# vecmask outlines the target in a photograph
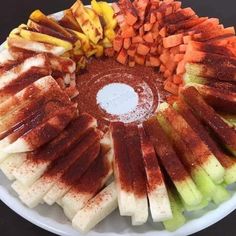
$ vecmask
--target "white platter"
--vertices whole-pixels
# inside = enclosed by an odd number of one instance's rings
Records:
[[[144,226],[132,227],[131,224],[130,219],[126,217],[120,217],[117,210],[113,213],[97,226],[97,227],[87,234],[88,236],[109,235],[107,236],[124,235],[140,235],[149,236],[153,235],[166,236],[183,236],[195,233],[209,226],[214,224],[232,212],[236,209],[236,184],[233,184],[229,189],[233,196],[229,200],[218,206],[211,204],[203,210],[186,214],[187,221],[186,224],[176,231],[172,233],[164,230],[161,224],[155,224],[150,220]],[[22,217],[34,224],[46,230],[59,235],[66,236],[78,236],[82,234],[72,228],[71,223],[67,220],[59,206],[48,207],[47,205],[41,205],[34,209],[30,209],[22,204],[10,186],[11,184],[1,172],[0,175],[0,200],[6,204],[10,208]],[[62,13],[56,13],[57,18]],[[0,52],[4,47],[0,46]]]

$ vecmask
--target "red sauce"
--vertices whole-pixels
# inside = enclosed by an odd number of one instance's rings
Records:
[[[120,116],[109,114],[97,104],[97,92],[105,86],[112,83],[124,83],[132,87],[139,97],[139,103],[136,109],[128,114],[127,117],[132,115],[133,116],[137,115],[137,119],[135,123],[140,123],[155,113],[159,103],[164,100],[168,93],[164,91],[162,80],[156,70],[150,67],[138,66],[131,68],[120,64],[113,59],[109,58],[103,58],[92,60],[88,63],[87,69],[80,74],[77,79],[77,83],[79,94],[76,99],[78,102],[78,107],[81,112],[87,112],[98,119],[98,123],[100,128],[104,129],[108,126],[110,121],[120,121]],[[146,96],[143,90],[143,84],[150,88],[152,98]],[[142,117],[139,113],[140,110],[144,111]]]

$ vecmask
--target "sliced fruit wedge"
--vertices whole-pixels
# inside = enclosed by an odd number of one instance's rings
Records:
[[[91,229],[97,224],[105,218],[112,212],[117,208],[117,194],[116,187],[114,182],[113,182],[105,188],[89,201],[84,208],[77,212],[77,213],[73,219],[72,222],[73,227],[74,227],[84,233],[89,231]]]
[[[123,123],[119,122],[113,122],[110,126],[112,144],[112,148],[114,153],[114,172],[117,191],[118,197],[118,203],[120,215],[125,216],[132,216],[135,210],[135,200],[133,192],[133,176],[132,178],[130,159],[129,159],[127,147],[125,143],[125,127]]]
[[[136,125],[127,125],[125,128],[126,133],[125,134],[125,143],[127,147],[128,154],[131,167],[131,170],[133,178],[133,190],[135,201],[135,209],[134,213],[131,217],[132,221],[132,225],[141,225],[145,223],[147,221],[148,217],[148,203],[147,199],[146,180],[145,171],[143,163],[142,153],[141,146],[141,142],[139,134],[138,126]]]
[[[55,30],[55,31],[59,32],[64,35],[64,36],[69,38],[73,37],[65,28],[61,26],[55,21],[48,17],[39,10],[35,10],[30,16],[29,18],[33,21],[37,23],[41,24]]]
[[[63,47],[66,51],[70,51],[73,47],[72,43],[69,42],[55,37],[40,33],[28,30],[24,28],[20,29],[20,36],[25,39],[28,40],[44,43],[50,44],[56,46]]]
[[[46,193],[56,184],[58,184],[58,182],[62,176],[64,174],[68,171],[70,167],[74,165],[79,159],[90,147],[94,145],[98,142],[100,137],[98,131],[92,130],[84,137],[82,137],[82,140],[78,142],[74,148],[72,148],[70,152],[56,161],[52,163],[42,177],[35,182],[27,191],[20,195],[23,202],[30,207],[34,207],[38,205],[43,198]]]
[[[97,124],[96,120],[91,116],[85,113],[80,115],[77,119],[70,123],[70,125],[57,137],[52,141],[34,153],[30,153],[27,155],[27,159],[18,169],[13,172],[13,174],[17,180],[21,181],[23,185],[30,186],[38,179],[42,176],[51,163],[67,153],[71,147],[80,140],[83,135],[88,132],[92,128],[96,128]]]
[[[172,218],[172,213],[166,187],[158,161],[153,145],[147,137],[143,128],[140,128],[139,131],[141,139],[141,145],[144,164],[146,174],[147,182],[146,184],[149,203],[152,218],[154,222],[160,222]]]
[[[220,183],[223,181],[224,173],[225,173],[224,169],[220,163],[210,150],[208,147],[191,127],[184,119],[181,115],[176,112],[173,108],[166,103],[162,103],[160,107],[161,113],[167,121],[171,124],[173,128],[180,136],[185,143],[189,148],[195,157],[197,157],[197,161],[215,183]]]
[[[191,127],[199,136],[206,144],[217,158],[225,169],[224,181],[228,184],[230,184],[236,182],[236,162],[235,160],[224,153],[213,139],[205,128],[199,120],[194,114],[189,106],[183,101],[180,100],[176,102],[174,107],[175,107],[189,124]]]
[[[189,205],[196,205],[200,203],[202,199],[202,195],[196,186],[191,177],[179,159],[172,146],[165,133],[158,122],[156,117],[152,117],[152,118],[144,122],[143,125],[146,133],[152,142],[154,146],[156,152],[161,161],[162,164],[173,182],[184,201]]]
[[[95,45],[98,41],[103,38],[103,34],[101,31],[101,25],[98,27],[95,25],[90,16],[86,11],[84,6],[80,0],[77,0],[76,2],[71,8],[73,14],[80,26],[83,31]]]
[[[198,115],[204,123],[208,125],[216,134],[222,141],[227,148],[232,152],[232,154],[236,156],[236,131],[225,122],[223,120],[204,100],[196,89],[196,88],[192,87],[188,87],[182,91],[182,95],[184,99],[192,108]]]
[[[99,156],[91,166],[80,179],[76,185],[72,187],[70,191],[61,199],[61,204],[67,217],[72,220],[75,215],[79,210],[83,209],[89,200],[93,198],[100,189],[101,189],[111,176],[113,172],[112,164],[113,160],[113,151],[109,151],[103,155],[102,151]]]

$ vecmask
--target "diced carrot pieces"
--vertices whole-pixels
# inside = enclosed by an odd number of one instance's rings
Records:
[[[164,88],[165,90],[175,95],[178,95],[178,86],[173,83],[168,81],[169,82],[165,83]]]
[[[156,14],[152,12],[150,16],[150,23],[152,24],[156,22],[157,21],[156,16]]]
[[[175,54],[174,57],[174,61],[176,62],[180,62],[182,59],[183,61],[184,55],[185,54]]]
[[[125,14],[125,17],[128,25],[129,24],[131,26],[135,24],[138,18],[136,17],[138,16],[134,16],[136,15],[129,13],[131,12],[129,12]]]
[[[168,102],[171,106],[172,105],[178,100],[178,96],[172,95],[170,96],[168,96],[167,99],[167,104]]]
[[[153,43],[154,42],[153,35],[151,32],[147,32],[149,33],[146,33],[143,37],[144,40],[149,43]]]
[[[185,60],[183,60],[179,62],[177,68],[176,69],[176,73],[177,75],[182,74],[185,72]]]
[[[159,61],[158,57],[150,56],[150,58],[149,58],[151,66],[155,67],[160,66],[160,59]]]
[[[159,35],[163,37],[163,38],[166,37],[166,27],[164,27],[159,31]]]
[[[125,49],[121,49],[121,50],[117,57],[117,61],[122,64],[126,64],[128,57],[127,53]]]
[[[124,41],[124,49],[129,49],[129,48],[131,44],[131,38],[125,38]]]
[[[115,53],[114,48],[110,47],[112,48],[105,48],[104,52],[105,56],[109,57],[113,57]]]
[[[133,44],[134,45],[131,45],[127,52],[130,57],[134,57],[137,50],[137,45]]]
[[[167,7],[165,14],[165,16],[167,16],[173,13],[173,9],[172,6],[168,6],[170,7]]]
[[[145,23],[144,26],[144,31],[150,31],[152,28],[153,24],[151,23]]]
[[[141,26],[139,29],[139,35],[142,36],[144,35],[144,26]]]
[[[164,72],[166,69],[166,67],[162,64],[160,67],[160,72]]]
[[[145,63],[145,56],[137,54],[136,54],[134,58],[135,58],[135,62],[140,65],[144,65]]]
[[[176,75],[174,75],[173,78],[173,82],[178,85],[181,84],[182,84],[183,81],[182,76]]]
[[[135,66],[135,62],[134,57],[129,57],[129,62],[128,63],[129,67],[134,67]]]
[[[138,43],[143,43],[143,38],[142,37],[138,35],[139,36],[136,36],[132,38],[132,42],[133,44]]]
[[[113,41],[113,47],[115,51],[119,52],[121,49],[123,45],[123,40],[120,36],[116,36],[114,40]]]
[[[164,48],[169,48],[177,46],[183,43],[183,36],[182,34],[179,34],[175,35],[169,36],[165,38],[163,38],[163,44]]]
[[[185,44],[179,46],[179,52],[182,52],[180,53],[185,52],[186,52],[187,46],[188,45],[183,45]]]
[[[189,35],[187,35],[183,37],[183,40],[184,44],[188,44],[192,39],[193,38]]]
[[[160,57],[160,61],[165,65],[168,63],[169,59],[169,55],[167,53],[163,53]]]
[[[131,26],[129,26],[124,29],[122,29],[121,37],[122,36],[124,38],[129,38],[135,36],[135,31],[133,27]]]
[[[142,44],[140,43],[137,48],[137,53],[141,55],[145,55],[144,56],[148,54],[150,50],[150,48],[144,44]]]
[[[150,53],[155,54],[157,53],[158,49],[157,45],[153,45],[155,46],[151,46],[150,51]]]

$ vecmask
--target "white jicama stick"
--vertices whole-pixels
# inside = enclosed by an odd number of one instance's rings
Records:
[[[60,158],[60,162],[58,162],[46,171],[44,175],[39,179],[25,192],[21,194],[21,200],[27,205],[32,208],[33,207],[37,206],[42,200],[44,196],[53,186],[60,178],[79,157],[79,155],[82,155],[85,151],[97,141],[98,141],[98,135],[96,131],[91,131],[90,133],[77,144],[77,149],[81,150],[79,154],[74,151],[76,149],[72,149],[69,154]]]
[[[59,56],[65,53],[66,51],[64,47],[55,46],[53,45],[39,42],[28,40],[21,38],[8,38],[7,41],[9,47],[14,47],[23,49],[40,53],[41,52],[46,53],[50,53]]]
[[[78,210],[82,209],[86,204],[104,185],[113,173],[112,167],[113,155],[112,151],[110,151],[103,156],[99,156],[95,162],[87,171],[81,178],[77,184],[61,199],[61,204],[67,217],[71,220],[74,216]],[[96,178],[96,184],[93,183]]]
[[[76,65],[74,61],[68,58],[56,56],[54,55],[49,55],[49,58],[52,70],[61,71],[59,72],[67,73],[71,74],[75,72],[76,68]]]
[[[127,148],[128,152],[128,155],[130,163],[133,180],[133,192],[135,200],[135,207],[133,215],[131,216],[132,224],[133,225],[140,225],[145,224],[148,218],[148,206],[146,186],[146,180],[145,171],[143,163],[142,152],[141,147],[141,143],[138,126],[136,125],[127,125],[125,128],[126,133],[125,134],[125,144]]]
[[[50,91],[56,90],[60,89],[55,80],[50,76],[45,76],[38,80],[33,83],[24,89],[20,91],[6,100],[2,103],[0,105],[0,117],[2,121],[8,113],[9,114],[10,114],[26,106],[31,102],[32,102],[41,96],[42,96]],[[35,92],[34,88],[35,88],[39,91],[35,94],[34,92]]]
[[[97,143],[90,147],[89,147],[87,151],[81,155],[75,163],[69,168],[67,172],[63,174],[60,178],[43,198],[46,203],[50,205],[54,204],[57,200],[61,198],[70,190],[74,183],[76,183],[86,171],[93,162],[98,156],[100,151],[100,142],[97,142]],[[75,150],[76,153],[81,150],[76,149],[78,150]],[[69,179],[69,184],[68,181],[68,177]]]
[[[9,52],[9,50],[7,49],[5,49],[1,51],[0,54],[0,65],[3,65],[9,62],[9,61],[13,61],[14,59]]]
[[[19,153],[15,154],[9,154],[9,157],[1,163],[0,164],[0,168],[2,171],[6,176],[9,180],[14,180],[15,178],[13,174],[14,171],[21,166],[26,159],[26,154],[24,153],[18,154]]]
[[[31,57],[27,59],[23,62],[10,70],[6,72],[5,72],[1,75],[0,76],[0,88],[2,88],[4,87],[21,76],[23,74],[30,70],[33,67],[45,67],[47,63],[47,58],[46,56],[42,54],[38,54],[37,56]]]
[[[20,181],[17,180],[13,182],[11,186],[14,191],[19,195],[20,195],[27,191],[29,187],[22,184]]]
[[[29,131],[25,134],[17,139],[16,141],[4,148],[4,152],[9,153],[20,153],[32,151],[36,150],[44,144],[50,141],[60,133],[67,125],[70,122],[74,115],[76,111],[76,106],[75,108],[73,104],[70,107],[69,104],[66,108],[62,107],[60,110],[60,107],[56,113],[55,111],[55,115],[44,122],[43,122]],[[49,126],[50,127],[50,131],[48,131]],[[41,138],[44,137],[43,139]]]
[[[112,212],[117,208],[117,193],[114,181],[104,189],[93,198],[87,204],[82,210],[78,211],[74,218],[73,217],[72,223],[73,227],[74,227],[84,233],[87,232],[100,222],[105,218]]]
[[[149,202],[150,209],[153,221],[156,222],[161,222],[166,220],[172,218],[172,213],[170,205],[170,203],[167,191],[165,184],[158,162],[154,148],[152,144],[145,134],[144,129],[140,128],[141,143],[144,163],[146,173],[147,181],[147,190]]]
[[[10,154],[3,152],[0,148],[0,164],[10,156]]]
[[[118,197],[118,203],[120,215],[125,216],[132,216],[135,210],[135,200],[133,192],[133,184],[132,175],[130,170],[130,166],[128,154],[124,138],[125,134],[125,128],[123,123],[119,122],[112,122],[110,128],[111,130],[112,148],[114,155],[114,174]]]
[[[52,162],[60,157],[62,153],[69,149],[70,146],[81,139],[81,138],[88,130],[96,127],[97,123],[95,119],[91,116],[85,113],[84,113],[75,120],[68,125],[66,129],[62,132],[52,141],[45,146],[44,149],[41,149],[34,155],[32,160],[30,159],[24,162],[18,169],[13,172],[15,178],[27,186],[31,185],[43,175],[43,174]],[[43,160],[41,160],[41,154],[42,156]],[[36,157],[36,163],[35,159]]]

